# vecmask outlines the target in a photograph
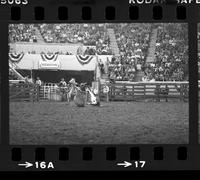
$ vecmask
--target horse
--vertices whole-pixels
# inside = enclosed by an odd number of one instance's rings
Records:
[[[76,85],[75,84],[71,84],[69,87],[69,92],[68,90],[67,96],[68,102],[73,101],[75,96],[77,92]]]
[[[87,84],[88,83],[82,83],[80,86],[80,87],[75,84],[71,84],[70,90],[68,94],[69,101],[74,101],[77,106],[80,107],[84,107],[87,100],[86,95],[86,93],[88,93],[90,97],[90,102],[89,104],[96,106],[96,105],[98,106],[100,105],[100,101],[99,100],[94,94],[90,88]]]
[[[69,92],[67,95],[68,97],[68,102],[74,101],[75,104],[79,107],[84,107],[85,105],[85,98],[86,100],[85,96],[85,92],[81,90],[81,88],[77,86],[75,85],[77,84],[71,84]]]
[[[76,91],[76,95],[74,96],[74,100],[75,104],[79,107],[84,107],[86,102],[86,97],[84,96],[86,96],[84,91],[82,91],[79,87],[75,87]]]
[[[69,101],[68,98],[68,94],[67,96],[69,89],[69,87],[65,86],[67,87],[59,87],[59,92],[61,96],[61,101],[66,101],[66,98],[68,102]]]

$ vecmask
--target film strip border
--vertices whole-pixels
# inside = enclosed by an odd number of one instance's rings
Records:
[[[176,3],[176,0],[165,0],[165,3],[146,3],[145,5],[146,0],[141,0],[137,3],[138,2],[134,0],[120,1],[121,0],[115,1],[96,1],[92,0],[80,1],[75,1],[71,0],[64,2],[66,1],[55,2],[51,0],[47,0],[46,2],[34,1],[29,0],[28,3],[30,4],[16,4],[16,1],[22,2],[24,0],[7,0],[13,3],[0,4],[0,8],[4,15],[0,17],[0,20],[4,20],[23,21],[30,20],[38,22],[39,21],[69,21],[73,20],[80,21],[103,21],[109,21],[132,20],[130,21],[149,20],[163,21],[172,20],[181,20],[179,21],[187,20],[188,12],[188,7],[198,5],[193,2],[188,4],[184,3]],[[151,2],[160,2],[159,0]]]
[[[51,147],[47,146],[36,146],[32,147],[26,146],[7,147],[7,144],[4,139],[1,145],[0,154],[1,159],[0,170],[20,170],[17,163],[24,162],[53,162],[56,170],[100,170],[98,169],[107,170],[131,170],[150,169],[154,170],[163,169],[199,169],[200,156],[198,155],[199,147],[197,137],[197,122],[192,121],[190,120],[190,145],[136,145],[128,146],[110,145],[94,146],[90,145],[82,146],[55,146]],[[80,5],[79,3],[72,5],[73,9],[77,9],[77,11],[71,11],[71,5],[64,5],[57,7],[52,1],[51,7],[38,4],[36,6],[24,7],[13,6],[11,7],[7,7],[1,12],[0,21],[12,21],[17,23],[24,22],[59,22],[61,23],[74,21],[79,22],[91,22],[95,21],[102,22],[108,21],[109,22],[121,21],[138,22],[148,21],[159,22],[173,21],[174,22],[188,22],[193,18],[189,25],[189,30],[190,40],[189,44],[190,52],[189,54],[191,58],[191,50],[197,51],[197,48],[193,40],[196,39],[196,34],[191,33],[191,25],[195,30],[198,17],[195,17],[198,13],[191,14],[192,9],[185,5],[167,5],[167,7],[162,5],[134,6],[136,5],[130,6],[127,3],[126,10],[120,11],[120,6],[110,5],[100,5],[100,9],[97,4],[95,7],[88,5]],[[123,168],[115,164],[126,161],[131,163],[141,161],[146,161],[144,168]],[[192,96],[190,92],[190,109],[191,107],[191,100],[195,99],[196,96]],[[40,169],[32,168],[31,170],[51,170],[53,169],[41,168]],[[190,87],[194,89],[198,86],[190,84]],[[195,64],[190,63],[190,67],[192,70]],[[55,13],[51,13],[52,9],[53,9]],[[190,119],[193,119],[191,115],[190,111]],[[3,130],[4,132],[8,130]]]
[[[41,6],[39,6],[33,8],[34,15],[33,19],[40,21],[44,20],[46,19],[45,8]],[[68,10],[69,8],[65,6],[61,6],[57,8],[57,20],[68,20],[69,18]],[[131,20],[137,20],[139,19],[141,14],[140,12],[140,8],[137,6],[130,6],[128,10],[129,18]],[[91,20],[93,19],[92,12],[92,7],[88,6],[85,6],[81,8],[81,17],[79,17],[83,20]],[[152,8],[152,19],[155,20],[162,20],[163,18],[163,10],[162,6],[157,5]],[[108,6],[104,9],[105,15],[105,20],[115,20],[116,18],[116,10],[114,6]],[[11,7],[11,20],[18,21],[22,19],[23,21],[23,17],[21,15],[21,8],[19,7]],[[176,19],[179,20],[185,20],[187,15],[185,6],[177,6],[176,9]]]
[[[79,170],[127,170],[131,171],[138,170],[182,170],[186,169],[191,170],[197,170],[199,167],[199,158],[197,153],[193,153],[194,149],[198,149],[185,146],[180,145],[175,147],[170,145],[163,147],[162,145],[154,146],[142,146],[144,147],[136,146],[127,146],[118,147],[110,145],[108,146],[102,145],[104,146],[76,146],[61,146],[60,148],[54,147],[48,147],[39,146],[36,148],[28,147],[24,148],[20,147],[13,147],[8,151],[4,152],[4,156],[10,157],[6,161],[2,161],[0,169],[6,171],[6,170],[21,171],[27,170],[30,171],[44,171],[48,170],[52,171]],[[19,165],[23,165],[28,163],[29,167],[21,166]]]
[[[69,18],[68,10],[69,8],[65,6],[59,6],[57,10],[57,15],[55,18],[55,20],[59,20],[63,21],[64,20],[68,20]],[[46,19],[45,8],[41,6],[38,6],[33,9],[34,14],[33,19],[38,20],[36,21],[41,21]],[[163,20],[165,12],[163,12],[163,10],[162,6],[157,5],[152,8],[152,19],[155,20]],[[131,20],[137,20],[139,19],[141,15],[140,8],[137,6],[130,6],[128,10],[129,18]],[[85,6],[81,8],[81,14],[80,18],[83,20],[91,20],[93,19],[92,12],[92,8],[89,6]],[[21,8],[19,7],[11,7],[11,12],[10,16],[11,20],[17,21],[25,19],[22,16]],[[185,20],[187,16],[186,6],[177,6],[176,9],[175,18],[178,20]],[[116,10],[114,6],[108,6],[106,7],[105,8],[105,20],[115,20],[116,18]]]

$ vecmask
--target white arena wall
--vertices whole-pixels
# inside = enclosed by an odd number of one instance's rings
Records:
[[[21,60],[17,61],[10,61],[16,65],[18,67],[15,69],[34,70],[45,70],[43,69],[52,70],[59,70],[86,71],[94,71],[96,66],[97,60],[97,58],[102,60],[101,61],[104,63],[111,60],[112,56],[113,55],[104,55],[92,56],[87,56],[92,58],[91,59],[88,63],[84,64],[81,64],[78,59],[78,56],[74,55],[58,55],[55,61],[53,60],[48,60],[44,61],[44,60],[40,54],[24,54],[24,55]],[[43,66],[40,65],[43,64]]]
[[[10,46],[10,52],[21,53],[21,52],[26,53],[30,52],[35,51],[35,54],[39,54],[43,52],[45,53],[49,52],[53,53],[57,52],[61,52],[65,54],[66,54],[66,52],[73,54],[77,54],[77,50],[81,45],[84,52],[87,47],[92,47],[96,49],[95,46],[82,46],[82,44],[78,44],[62,43],[57,44],[59,43],[38,43],[22,42],[24,43],[19,42],[17,43],[11,43]]]

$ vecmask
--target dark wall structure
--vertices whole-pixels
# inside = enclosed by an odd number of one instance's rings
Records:
[[[66,82],[70,82],[68,81],[72,78],[75,78],[78,83],[81,83],[86,82],[90,84],[91,85],[94,80],[94,71],[65,71],[57,70],[59,71],[45,70],[33,70],[32,73],[33,78],[36,79],[38,77],[40,78],[42,82],[47,83],[59,83],[62,77],[63,78],[64,78]],[[29,70],[23,70],[23,75],[27,76],[31,76],[31,71]],[[21,69],[20,71],[22,71]]]

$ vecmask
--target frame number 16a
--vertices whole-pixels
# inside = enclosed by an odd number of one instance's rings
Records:
[[[25,161],[27,162],[19,164],[17,165],[25,168],[35,167],[37,169],[54,169],[54,166],[52,162],[38,162],[32,163]]]

